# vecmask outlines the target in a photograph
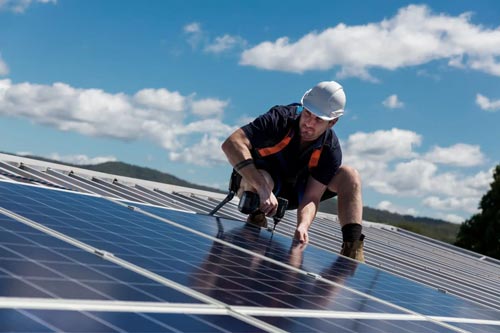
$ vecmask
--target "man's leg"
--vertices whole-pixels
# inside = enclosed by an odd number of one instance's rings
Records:
[[[338,172],[334,177],[328,187],[329,190],[337,193],[338,199],[338,216],[340,224],[342,228],[343,242],[341,254],[345,255],[352,258],[360,261],[364,261],[363,247],[362,222],[362,210],[363,208],[361,190],[361,180],[358,172],[354,168],[346,166],[341,166]]]

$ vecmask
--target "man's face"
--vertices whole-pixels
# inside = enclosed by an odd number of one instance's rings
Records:
[[[320,136],[328,129],[332,127],[335,123],[337,119],[331,121],[327,121],[320,118],[315,115],[308,110],[304,108],[301,114],[299,124],[301,140],[307,142],[316,140]]]

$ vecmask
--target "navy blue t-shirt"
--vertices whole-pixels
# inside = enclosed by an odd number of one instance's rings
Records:
[[[252,153],[256,166],[270,172],[273,179],[279,178],[285,184],[305,184],[309,175],[324,185],[328,185],[331,180],[338,170],[342,161],[342,153],[338,139],[332,128],[328,130],[306,149],[300,153],[300,139],[299,122],[301,109],[297,103],[287,106],[279,105],[272,108],[266,113],[260,116],[250,123],[242,127],[253,148]],[[273,146],[282,140],[289,132],[292,127],[294,131],[294,135],[288,145],[278,153],[263,158],[254,149]],[[308,166],[312,151],[323,146],[318,165],[309,170]]]

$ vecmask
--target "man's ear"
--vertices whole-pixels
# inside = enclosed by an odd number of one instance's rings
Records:
[[[329,126],[331,127],[336,124],[339,119],[340,118],[336,118],[330,121],[330,125]]]

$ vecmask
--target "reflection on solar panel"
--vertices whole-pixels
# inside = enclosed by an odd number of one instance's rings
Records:
[[[206,206],[208,210],[214,202],[189,198],[144,188],[111,188],[113,197],[105,197],[16,182],[0,180],[0,332],[51,332],[55,331],[102,332],[256,332],[260,331],[279,332],[498,332],[500,328],[500,312],[494,296],[489,303],[475,301],[439,291],[424,284],[400,277],[372,265],[358,263],[337,255],[319,244],[297,245],[287,233],[275,234],[248,226],[232,217],[237,217],[230,207],[225,207],[222,213],[226,218],[209,216],[198,212]],[[500,276],[494,267],[484,278],[493,280],[492,295],[499,291],[494,287]],[[151,205],[157,202],[172,202],[175,209]],[[178,209],[193,209],[199,213]]]

